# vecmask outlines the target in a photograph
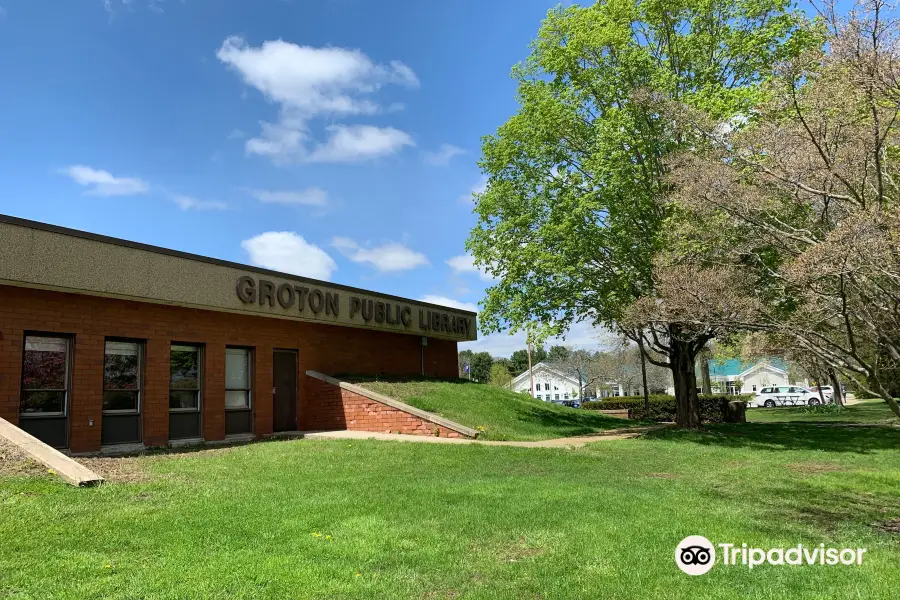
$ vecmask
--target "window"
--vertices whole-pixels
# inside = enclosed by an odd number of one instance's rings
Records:
[[[559,400],[559,394],[555,394],[555,400]]]
[[[564,400],[569,400],[569,395],[570,394],[566,393],[564,395]]]
[[[555,384],[553,387],[554,391],[558,390],[558,388]]]
[[[225,378],[226,394],[225,403],[226,409],[250,409],[251,393],[250,374],[251,350],[242,348],[226,348],[226,371]]]
[[[755,392],[757,391],[757,386],[755,385],[752,386],[752,391]]]
[[[103,394],[103,411],[108,412],[135,412],[139,410],[141,379],[140,374],[141,366],[141,344],[137,342],[107,340],[105,345]]]
[[[200,381],[200,347],[188,345],[173,345],[171,346],[170,361],[170,410],[179,411],[199,411]]]
[[[542,399],[542,395],[541,394],[537,394],[536,396],[536,400],[537,399],[541,400]]]
[[[545,383],[544,386],[545,391],[549,391],[550,389],[550,385],[549,383]]]
[[[23,356],[21,395],[20,400],[20,412],[25,415],[62,415],[66,414],[69,375],[70,339],[63,337],[50,337],[26,335]]]

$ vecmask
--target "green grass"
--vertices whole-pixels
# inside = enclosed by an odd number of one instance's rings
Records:
[[[900,424],[893,412],[882,400],[865,400],[856,404],[843,407],[831,405],[803,407],[752,408],[747,410],[747,422],[764,423],[787,422],[851,423],[888,424]]]
[[[900,539],[871,525],[900,517],[900,429],[873,427],[831,427],[796,423],[718,426],[701,433],[661,431],[642,439],[601,442],[576,450],[376,442],[274,441],[210,452],[136,458],[154,477],[144,483],[112,483],[96,489],[74,489],[49,476],[0,478],[0,598],[23,600],[124,598],[159,599],[515,599],[658,598],[713,599],[892,598],[900,586]],[[677,542],[694,533],[714,540],[761,547],[825,544],[869,549],[862,567],[715,567],[708,575],[690,578],[677,570],[672,557]]]
[[[418,408],[432,412],[472,428],[485,428],[479,437],[488,440],[536,440],[589,434],[611,429],[632,426],[640,423],[609,417],[589,411],[580,410],[537,400],[525,395],[494,387],[462,380],[444,381],[415,380],[411,381],[361,381],[360,385]]]

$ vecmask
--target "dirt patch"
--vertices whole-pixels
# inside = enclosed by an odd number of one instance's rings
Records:
[[[152,477],[146,468],[148,461],[158,460],[158,457],[99,457],[95,458],[78,458],[77,461],[101,476],[108,482],[132,483],[149,481]]]
[[[896,535],[900,535],[900,518],[898,518],[874,524],[876,528],[887,533]]]
[[[814,475],[833,472],[839,472],[848,470],[847,468],[836,463],[818,462],[808,461],[810,462],[803,462],[787,464],[786,467],[793,472],[803,475]]]
[[[679,475],[672,473],[649,473],[644,476],[649,478],[666,479],[676,479]]]
[[[108,481],[126,483],[147,482],[157,477],[147,469],[149,465],[162,461],[179,460],[194,457],[208,457],[231,452],[240,445],[232,446],[209,448],[198,447],[152,451],[147,453],[129,456],[111,457],[88,457],[76,458],[80,463],[104,477]]]
[[[168,450],[161,451],[157,450],[135,455],[115,457],[75,457],[76,461],[103,477],[107,482],[128,483],[148,482],[155,477],[147,467],[158,461],[179,460],[200,455],[209,456],[230,452],[237,446],[225,447],[205,448],[200,447]],[[0,476],[42,476],[51,474],[44,465],[32,459],[15,445],[4,438],[0,438]]]
[[[538,556],[545,552],[544,548],[530,546],[524,538],[520,538],[518,542],[501,547],[498,554],[500,559],[504,562],[517,562]]]
[[[4,438],[0,437],[0,476],[40,476],[48,474],[48,469],[42,464],[34,460],[21,450],[14,444]]]

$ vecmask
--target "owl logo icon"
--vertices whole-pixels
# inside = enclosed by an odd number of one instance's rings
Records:
[[[676,565],[685,573],[692,576],[704,574],[711,570],[715,563],[715,549],[713,544],[706,537],[694,535],[686,538],[680,542],[676,548],[674,557]]]

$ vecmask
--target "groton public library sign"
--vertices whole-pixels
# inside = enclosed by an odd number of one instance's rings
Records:
[[[460,341],[476,340],[476,317],[474,313],[220,260],[0,215],[0,284],[23,286],[212,310],[388,331]]]
[[[277,285],[271,280],[243,276],[238,279],[236,290],[238,298],[245,304],[258,304],[263,307],[278,308],[287,311],[294,310],[299,314],[306,312],[339,318],[342,311],[342,296],[348,305],[344,309],[350,321],[370,325],[401,326],[409,331],[415,328],[423,334],[440,333],[465,336],[467,340],[474,323],[474,318],[454,314],[441,310],[418,308],[416,323],[413,318],[413,307],[405,302],[377,300],[354,294],[345,295],[315,287],[309,287],[284,283]]]

